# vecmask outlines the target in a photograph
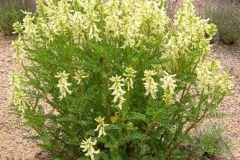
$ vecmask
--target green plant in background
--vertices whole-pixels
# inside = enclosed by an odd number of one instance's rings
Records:
[[[12,25],[17,21],[23,22],[22,21],[25,15],[23,12],[24,11],[33,11],[33,7],[31,4],[33,3],[29,0],[1,0],[0,5],[0,31],[4,32],[4,34],[11,35],[13,32],[14,31]]]
[[[218,31],[220,37],[223,41],[224,42],[228,44],[234,44],[240,37],[240,20],[238,16],[239,15],[235,8],[234,3],[221,3],[221,6],[214,7],[210,7],[206,14],[210,18],[210,22],[216,24]]]
[[[213,112],[222,100],[233,88],[229,75],[222,71],[219,62],[208,57],[211,52],[211,47],[209,43],[216,30],[215,25],[207,23],[208,21],[196,16],[192,3],[187,0],[175,16],[173,26],[166,14],[164,0],[155,1],[143,0],[139,1],[131,0],[109,0],[103,4],[100,0],[56,0],[47,0],[37,2],[37,16],[27,14],[22,23],[14,23],[15,31],[19,33],[19,39],[12,43],[15,50],[14,57],[21,67],[20,71],[11,73],[12,99],[20,115],[26,120],[26,124],[35,130],[41,146],[52,153],[56,159],[115,159],[146,159],[183,159],[187,158],[187,152],[181,151],[178,146],[191,141],[190,131],[197,127],[198,123]],[[204,37],[206,32],[210,38]]]
[[[207,157],[208,158],[212,158],[214,155],[219,154],[225,154],[229,156],[229,149],[231,146],[230,140],[225,136],[225,128],[222,126],[218,124],[219,125],[209,125],[202,129],[196,129],[198,130],[194,132],[193,140],[194,138],[194,140],[192,144],[191,149],[192,154],[196,154],[197,157],[203,156],[203,155]]]

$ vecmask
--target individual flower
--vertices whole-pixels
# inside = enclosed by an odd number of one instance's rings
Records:
[[[123,90],[122,87],[123,85],[124,87],[124,84],[120,82],[124,82],[124,79],[119,76],[116,75],[115,77],[111,77],[110,80],[111,81],[113,82],[113,85],[108,89],[113,90],[112,94],[110,94],[114,96],[113,102],[116,103],[118,102],[118,106],[121,110],[122,109],[122,105],[125,100],[123,96],[123,95],[127,92]]]
[[[84,70],[77,70],[76,75],[74,77],[75,80],[77,80],[77,84],[80,84],[82,80],[83,79],[88,77],[88,76]]]
[[[146,96],[150,94],[153,99],[156,99],[156,92],[158,91],[157,87],[158,83],[156,83],[152,77],[153,76],[157,74],[158,73],[152,70],[145,70],[144,72],[144,76],[143,80],[145,81],[144,86],[146,90],[145,96],[146,94]]]
[[[133,89],[133,79],[136,75],[135,76],[136,72],[132,67],[128,67],[130,68],[126,68],[125,71],[127,73],[122,74],[126,77],[125,81],[126,79],[128,91],[130,91],[130,88]]]
[[[70,94],[73,92],[67,88],[72,84],[67,82],[67,81],[69,74],[64,71],[62,72],[57,72],[57,75],[54,77],[59,78],[58,84],[57,87],[59,88],[60,92],[61,95],[59,97],[61,101],[64,97],[66,97],[67,92],[69,94]]]
[[[85,156],[90,156],[91,160],[94,160],[94,154],[97,154],[101,151],[97,150],[97,151],[93,148],[94,144],[95,146],[97,142],[96,140],[92,141],[91,138],[91,137],[82,141],[80,147],[83,148],[83,152],[87,152],[85,154]]]
[[[94,119],[96,120],[94,121],[98,122],[98,126],[97,127],[94,131],[99,131],[98,137],[104,136],[107,135],[105,131],[104,127],[108,126],[110,124],[105,124],[104,121],[105,118],[103,117],[102,119],[99,115],[99,117]]]
[[[161,87],[163,88],[164,92],[163,98],[165,101],[167,105],[169,105],[173,103],[173,100],[174,90],[176,86],[176,80],[173,78],[177,75],[169,75],[165,70],[164,73],[165,74],[163,78],[160,79],[160,80],[162,83]]]

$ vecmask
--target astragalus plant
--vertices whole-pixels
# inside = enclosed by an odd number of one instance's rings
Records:
[[[211,46],[209,42],[216,30],[215,26],[196,16],[191,2],[186,1],[183,7],[176,14],[174,20],[170,20],[165,13],[165,0],[109,0],[103,3],[99,0],[39,0],[37,4],[37,12],[35,16],[28,12],[22,24],[15,22],[14,27],[19,34],[19,39],[12,43],[15,50],[14,57],[22,68],[17,71],[11,73],[12,93],[12,99],[21,116],[26,120],[26,124],[35,130],[41,146],[60,159],[91,159],[116,160],[157,159],[183,159],[188,155],[183,151],[179,150],[179,146],[190,141],[190,132],[199,122],[210,114],[219,104],[232,88],[229,75],[223,72],[219,62],[211,58]],[[204,37],[207,32],[209,38]]]

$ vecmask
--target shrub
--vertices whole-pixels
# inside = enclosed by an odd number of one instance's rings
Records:
[[[228,44],[234,44],[240,37],[240,20],[238,16],[238,12],[236,10],[234,6],[234,4],[227,2],[229,3],[221,3],[221,6],[214,7],[210,7],[209,11],[207,11],[207,16],[209,17],[211,22],[217,25],[218,32],[220,37],[223,41],[224,42]]]
[[[14,22],[18,21],[22,21],[25,15],[22,11],[33,11],[33,7],[35,7],[30,4],[33,3],[29,0],[1,0],[0,5],[0,31],[4,32],[5,34],[10,35],[13,33],[13,28],[12,26]]]
[[[26,124],[35,130],[41,146],[52,153],[56,158],[63,159],[119,159],[184,159],[188,154],[179,149],[180,144],[190,141],[190,131],[196,127],[198,123],[213,111],[232,88],[232,84],[229,75],[223,72],[218,61],[206,57],[211,53],[211,47],[209,42],[215,32],[215,26],[200,18],[195,15],[193,6],[188,0],[176,15],[172,26],[165,12],[165,1],[155,1],[143,0],[138,2],[133,0],[110,0],[103,4],[98,0],[91,0],[87,1],[81,0],[48,0],[37,2],[37,16],[27,14],[22,23],[14,23],[15,31],[19,33],[19,39],[12,43],[16,53],[14,57],[23,69],[11,73],[12,93],[12,99],[20,115],[26,120]],[[209,33],[209,38],[205,38],[205,33]]]

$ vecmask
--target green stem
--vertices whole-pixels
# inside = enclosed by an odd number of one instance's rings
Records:
[[[47,93],[45,93],[42,87],[38,86],[37,88],[36,86],[36,89],[38,92],[39,93],[42,95],[43,95],[43,96],[46,100],[46,102],[55,108],[58,108],[54,106],[56,105],[48,98]],[[22,68],[23,68],[25,73],[28,73],[28,71],[24,65],[22,63]],[[28,74],[25,74],[29,80],[32,80],[34,78],[30,78],[32,77]],[[38,79],[34,73],[32,72],[31,72],[35,79]]]
[[[202,115],[197,119],[185,130],[183,134],[185,135],[189,133],[194,127],[196,127],[197,124],[203,119],[207,116],[207,112],[210,110],[207,108],[205,108]],[[171,147],[171,149],[169,151],[166,157],[166,159],[172,158],[171,157],[173,149],[174,150],[180,145],[179,141],[178,143],[175,143],[172,148],[171,146],[172,144],[172,142],[169,146],[169,148]],[[222,100],[224,97],[223,95],[216,104],[217,105],[219,105]],[[213,99],[209,105],[213,105],[214,100]],[[200,102],[199,101],[198,107],[200,106],[201,100],[200,101]]]
[[[185,95],[188,93],[191,86],[190,84],[188,87],[188,84],[185,84],[185,85],[180,98],[180,104],[182,100],[182,99],[184,96]]]
[[[205,108],[202,115],[199,117],[201,118],[199,118],[189,127],[188,127],[184,133],[185,134],[189,133],[189,131],[195,127],[202,119],[206,117],[206,115],[209,110],[208,108]],[[220,104],[220,103],[224,97],[223,95],[216,104],[216,106]],[[214,101],[213,99],[209,105],[212,106]]]
[[[181,103],[182,99],[187,92],[188,94],[189,88],[190,90],[190,85],[188,86],[187,84],[185,85],[180,98],[180,102],[178,106],[181,107],[182,107]],[[174,120],[178,114],[180,112],[177,112],[172,116],[171,121],[175,121]],[[163,139],[166,133],[166,129],[160,139],[161,141]],[[172,144],[173,142],[170,142],[168,146],[168,149]],[[184,124],[183,122],[182,127]]]
[[[153,122],[151,123],[150,124],[145,132],[145,135],[148,135],[151,130],[152,130],[155,125],[155,123]]]

